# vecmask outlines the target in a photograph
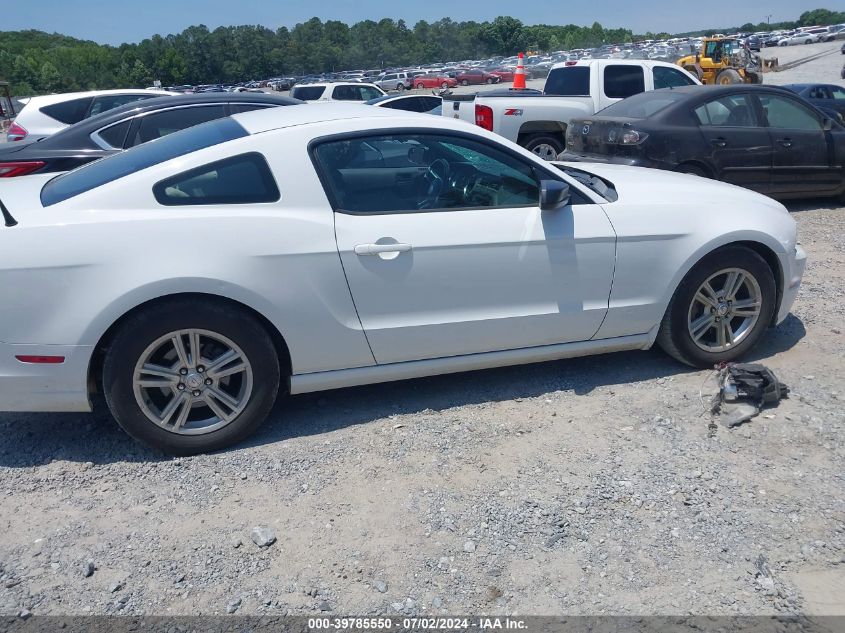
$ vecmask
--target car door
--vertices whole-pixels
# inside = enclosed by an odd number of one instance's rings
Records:
[[[702,157],[716,174],[719,180],[750,188],[763,193],[770,192],[773,155],[772,141],[766,129],[759,120],[756,104],[747,93],[735,93],[710,100],[694,108],[693,113],[705,142],[707,154]]]
[[[831,151],[830,134],[824,130],[822,115],[796,98],[778,94],[759,94],[759,99],[767,129],[773,144],[772,194],[799,194],[826,193],[841,187],[841,170],[836,167]]]
[[[588,340],[597,332],[607,310],[614,263],[615,235],[603,209],[575,191],[570,205],[550,212],[538,209],[538,167],[494,142],[471,136],[436,131],[394,135],[375,131],[352,138],[322,141],[312,153],[335,212],[335,231],[340,256],[358,314],[377,362],[381,364]]]

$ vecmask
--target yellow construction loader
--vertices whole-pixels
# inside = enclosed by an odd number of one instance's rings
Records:
[[[700,49],[696,54],[683,57],[675,62],[680,66],[698,77],[702,83],[710,85],[724,85],[745,83],[754,84],[762,83],[762,74],[760,68],[759,57],[733,39],[727,38],[703,38]]]

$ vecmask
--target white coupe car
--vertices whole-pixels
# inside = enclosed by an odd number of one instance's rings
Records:
[[[328,104],[323,107],[279,108],[236,115],[184,130],[55,177],[35,175],[0,184],[0,339],[0,411],[90,411],[92,394],[102,392],[116,420],[133,438],[177,455],[213,450],[239,442],[263,422],[277,396],[490,367],[649,347],[656,343],[676,359],[701,368],[740,357],[788,314],[800,284],[806,256],[796,242],[796,224],[781,204],[752,192],[699,177],[618,166],[552,164],[481,128],[456,121],[367,106]]]

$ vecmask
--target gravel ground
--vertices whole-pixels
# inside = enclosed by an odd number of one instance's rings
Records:
[[[845,453],[843,449],[845,368],[845,210],[823,200],[789,204],[810,260],[793,316],[767,335],[753,358],[769,365],[793,390],[790,399],[733,431],[711,422],[698,396],[713,392],[712,373],[682,368],[657,351],[625,353],[292,397],[276,409],[269,424],[248,444],[220,454],[169,460],[135,445],[104,415],[0,414],[0,614],[80,614],[445,613],[592,614],[845,614]]]

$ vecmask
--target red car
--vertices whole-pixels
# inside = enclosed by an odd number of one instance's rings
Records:
[[[489,71],[489,74],[499,77],[500,82],[512,82],[514,79],[515,69],[503,68],[493,70]],[[525,73],[526,79],[530,79],[531,77],[530,73],[526,69]]]
[[[440,88],[444,89],[457,87],[458,83],[456,79],[444,75],[434,74],[425,74],[413,78],[413,84],[416,89],[431,88]]]
[[[472,84],[490,84],[497,83],[501,80],[498,76],[479,70],[472,69],[459,72],[456,79],[461,85],[466,86]]]

